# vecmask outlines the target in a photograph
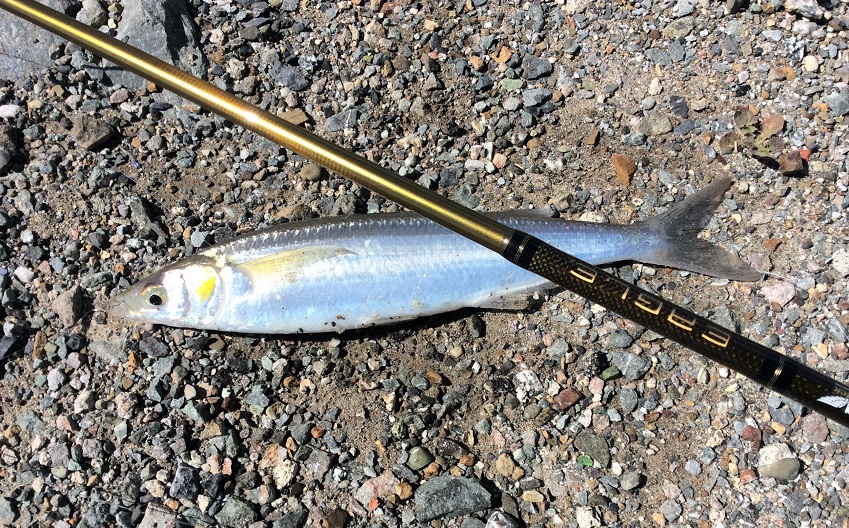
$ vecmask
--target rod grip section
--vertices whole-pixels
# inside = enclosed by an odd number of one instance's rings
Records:
[[[849,387],[836,381],[793,359],[724,328],[711,321],[632,284],[626,282],[596,267],[562,251],[526,233],[517,231],[508,244],[503,256],[509,260],[631,320],[742,374],[770,389],[789,397],[845,426],[849,425]]]

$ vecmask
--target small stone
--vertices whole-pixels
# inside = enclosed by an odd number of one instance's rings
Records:
[[[829,94],[823,97],[822,101],[828,106],[829,114],[832,118],[849,114],[849,88],[845,83],[841,83],[838,88],[837,88]]]
[[[739,478],[740,484],[745,484],[749,482],[753,481],[757,479],[757,473],[752,469],[748,468],[741,471]]]
[[[613,166],[617,179],[622,186],[629,186],[631,178],[636,171],[637,167],[634,161],[628,156],[615,154],[611,158],[611,163]]]
[[[603,526],[594,508],[590,507],[578,507],[575,511],[575,521],[579,528],[598,528]]]
[[[800,462],[792,453],[788,445],[781,443],[764,446],[758,453],[758,460],[757,467],[760,478],[774,478],[787,481],[795,479],[799,472],[800,468]]]
[[[302,177],[308,181],[317,181],[321,179],[323,171],[322,167],[314,163],[307,163],[302,169],[300,173]]]
[[[615,330],[610,334],[609,341],[609,346],[612,348],[626,348],[630,346],[633,342],[633,338],[623,329],[620,328]]]
[[[636,488],[640,485],[642,477],[639,473],[632,472],[628,472],[623,474],[620,478],[620,485],[623,490],[628,491]]]
[[[18,105],[9,104],[0,105],[0,118],[7,118],[11,119],[15,118],[22,109],[22,107]]]
[[[407,466],[414,471],[417,471],[429,465],[434,459],[433,455],[426,449],[417,445],[411,449],[409,453],[409,457],[407,462]]]
[[[179,464],[176,471],[168,492],[170,496],[178,499],[195,500],[200,493],[201,489],[197,470],[190,466],[183,464]]]
[[[689,474],[696,476],[700,475],[702,470],[701,466],[698,461],[690,459],[686,462],[684,468]]]
[[[802,420],[802,433],[805,441],[815,444],[822,443],[826,441],[829,434],[829,429],[825,417],[817,413],[813,413],[804,417]]]
[[[416,506],[416,517],[419,522],[428,522],[435,519],[470,514],[490,507],[492,501],[490,493],[476,480],[448,475],[441,475],[431,479],[417,489],[414,495],[414,499]]]
[[[118,133],[113,128],[102,120],[93,116],[85,115],[78,115],[73,118],[70,134],[79,145],[88,150],[92,150],[103,144],[115,136]]]
[[[48,389],[52,391],[58,390],[64,383],[66,378],[64,373],[58,368],[54,368],[47,374],[47,381]]]
[[[549,76],[553,71],[553,65],[546,59],[534,56],[529,56],[525,62],[524,69],[524,75],[527,80],[534,80],[543,77]]]
[[[803,60],[803,69],[807,72],[811,73],[816,72],[819,68],[819,64],[816,57],[812,55],[806,55]]]
[[[598,143],[600,132],[598,128],[593,127],[587,134],[582,141],[582,145],[587,146],[596,146]]]
[[[279,84],[295,92],[299,92],[307,89],[310,85],[307,79],[299,71],[292,67],[284,64],[280,62],[276,62],[269,71],[269,75]]]
[[[673,126],[668,116],[665,115],[657,111],[653,111],[641,119],[636,129],[641,133],[647,136],[656,136],[668,133],[673,130]]]
[[[528,107],[533,107],[538,106],[548,101],[552,98],[552,92],[546,88],[535,88],[522,91],[522,97],[524,105]]]
[[[682,119],[687,119],[689,115],[689,107],[685,98],[681,96],[674,95],[669,97],[669,105],[671,113],[676,116]]]
[[[805,170],[805,163],[798,150],[794,150],[794,151],[782,153],[778,158],[779,167],[778,168],[779,172],[784,175],[791,176],[804,174]]]
[[[760,289],[760,293],[771,303],[775,303],[783,307],[795,298],[796,294],[796,288],[792,283],[783,281],[774,284],[765,286]],[[849,273],[849,252],[847,252],[847,273]]]
[[[545,500],[545,496],[537,490],[527,490],[521,496],[522,500],[533,503],[540,503]]]
[[[635,390],[630,388],[625,388],[620,391],[619,395],[620,403],[624,412],[633,412],[637,407],[639,399],[637,394]]]
[[[11,526],[17,517],[17,507],[14,500],[6,497],[0,496],[0,523]]]
[[[571,407],[583,398],[583,395],[571,388],[568,388],[561,391],[555,396],[553,398],[552,407],[558,411],[564,411]]]
[[[682,514],[683,510],[681,506],[675,501],[671,499],[668,499],[661,504],[659,511],[668,522],[671,522],[675,520]]]
[[[392,493],[402,482],[390,471],[388,470],[378,476],[367,480],[354,492],[354,497],[361,505],[366,506],[374,499],[382,499]]]
[[[516,468],[516,465],[513,459],[508,453],[503,453],[496,459],[495,466],[496,473],[502,476],[509,477],[512,475]]]
[[[845,247],[836,250],[833,254],[831,264],[834,269],[844,277],[849,276],[849,248]],[[795,289],[794,291],[794,298],[795,296]]]
[[[520,526],[514,518],[500,511],[495,511],[488,519],[484,528],[517,528]]]
[[[75,285],[58,296],[51,305],[51,309],[56,313],[60,321],[65,328],[73,327],[79,319],[82,308],[83,292],[81,288]]]
[[[621,371],[624,377],[631,380],[635,380],[640,378],[650,370],[651,366],[651,361],[644,357],[636,355],[626,351],[617,351],[612,354],[611,363]]]
[[[256,513],[248,502],[236,496],[232,495],[227,498],[222,507],[214,516],[215,520],[220,524],[226,527],[236,528],[245,526],[256,521],[257,517]]]
[[[575,438],[574,444],[579,453],[588,455],[604,469],[609,465],[611,456],[609,447],[603,438],[584,428]]]
[[[95,400],[94,394],[88,390],[82,390],[77,396],[74,401],[74,413],[78,414],[86,412],[94,408]]]
[[[325,122],[324,127],[327,132],[339,132],[344,130],[347,128],[353,128],[357,126],[357,123],[359,112],[357,108],[349,108],[351,109],[344,110],[328,118]]]
[[[825,12],[816,0],[786,0],[783,7],[789,12],[798,14],[806,18],[813,20],[819,20],[824,16]]]

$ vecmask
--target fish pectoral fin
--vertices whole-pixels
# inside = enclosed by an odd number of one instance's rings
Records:
[[[242,262],[233,264],[236,269],[248,277],[255,287],[268,281],[275,283],[282,281],[294,282],[300,274],[311,266],[323,260],[349,254],[354,254],[354,252],[344,247],[332,246],[313,246],[282,251]]]

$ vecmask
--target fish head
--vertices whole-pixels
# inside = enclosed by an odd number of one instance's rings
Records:
[[[110,316],[137,322],[160,324],[171,326],[197,328],[207,326],[217,317],[224,293],[219,270],[212,258],[197,256],[183,260],[157,271],[114,297],[108,304],[107,311]]]

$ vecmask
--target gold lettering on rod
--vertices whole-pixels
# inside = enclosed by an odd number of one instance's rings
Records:
[[[653,315],[658,315],[662,308],[662,304],[648,297],[641,293],[634,302],[637,307]]]
[[[590,284],[594,283],[597,277],[597,273],[593,271],[580,266],[575,269],[570,270],[570,273],[579,279]]]
[[[704,333],[702,333],[702,337],[706,340],[716,345],[724,348],[729,344],[730,340],[730,336],[727,334],[713,330],[709,330]]]
[[[667,320],[671,323],[687,331],[692,331],[696,323],[696,318],[688,319],[679,315],[675,309],[670,314]]]

